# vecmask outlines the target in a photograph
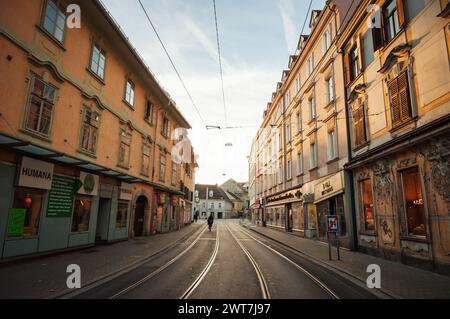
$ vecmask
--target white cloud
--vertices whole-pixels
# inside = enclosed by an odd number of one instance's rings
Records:
[[[297,43],[298,37],[296,27],[294,23],[294,18],[293,14],[295,11],[295,5],[293,0],[279,0],[278,5],[282,19],[285,37],[287,48],[291,55],[294,51]]]

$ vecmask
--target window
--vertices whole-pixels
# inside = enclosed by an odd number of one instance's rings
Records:
[[[403,190],[404,208],[408,234],[408,236],[426,236],[427,234],[425,220],[425,216],[424,203],[420,176],[418,168],[414,168],[401,172]]]
[[[313,121],[316,117],[316,112],[315,97],[313,96],[312,95],[308,102],[309,104],[310,117],[310,121]]]
[[[215,207],[214,203],[211,203],[210,207],[211,209],[215,209]]]
[[[307,63],[307,73],[309,77],[313,72],[314,68],[314,56],[313,54],[308,58]]]
[[[222,203],[218,203],[219,210],[220,209],[222,208]]]
[[[358,48],[356,45],[351,49],[349,57],[350,77],[350,81],[352,81],[356,79],[359,75],[360,74],[359,63],[359,53]]]
[[[118,204],[116,219],[116,229],[118,229],[118,230],[127,228],[128,212],[129,202],[125,201],[119,201]]]
[[[166,174],[166,156],[164,155],[160,155],[160,164],[159,179],[161,182],[165,182]]]
[[[171,179],[172,185],[176,185],[177,181],[177,164],[173,162],[172,165],[172,181]]]
[[[93,45],[91,61],[90,68],[90,70],[102,79],[104,79],[105,66],[106,62],[106,54],[104,50],[100,48],[97,44],[94,43]]]
[[[431,0],[415,0],[413,1],[403,0],[403,4],[407,15],[408,21],[410,21],[420,13],[430,1]]]
[[[332,76],[325,81],[326,82],[327,102],[328,104],[334,101],[335,97],[334,96],[334,82]]]
[[[326,29],[328,30],[323,34],[322,41],[322,46],[323,54],[325,54],[328,50],[330,48],[331,42],[331,33],[330,29]]]
[[[366,231],[375,231],[375,217],[374,212],[373,197],[372,184],[370,179],[365,179],[367,180],[360,181],[360,196],[362,205],[362,209],[364,221],[364,227]]]
[[[72,226],[71,231],[74,233],[86,232],[89,231],[90,215],[92,203],[91,199],[87,197],[83,197],[77,196],[75,200],[73,213],[72,220]]]
[[[47,0],[44,19],[43,24],[43,28],[52,35],[55,39],[61,43],[63,42],[66,22],[65,8],[63,8],[59,0]]]
[[[289,143],[291,142],[292,138],[291,133],[291,129],[290,118],[287,119],[288,123],[286,125],[286,142]]]
[[[131,148],[132,134],[128,132],[124,129],[121,129],[120,138],[119,160],[119,165],[126,168],[129,168],[129,164],[130,158]]]
[[[100,116],[97,112],[93,112],[90,108],[85,108],[84,113],[81,133],[80,148],[84,151],[94,154],[96,153],[96,148],[98,137],[98,133],[100,121]]]
[[[55,104],[56,89],[48,84],[44,83],[41,79],[35,77],[33,78],[28,110],[26,118],[25,127],[26,129],[43,136],[48,137],[50,133],[50,129],[51,125],[53,112]]]
[[[145,119],[148,123],[153,124],[153,116],[154,108],[153,104],[149,101],[147,101],[145,111]]]
[[[284,99],[284,107],[287,108],[288,108],[291,102],[291,96],[289,91],[285,94]]]
[[[303,155],[300,151],[297,155],[297,175],[302,175],[304,173],[303,166]]]
[[[297,133],[300,133],[302,130],[302,121],[301,112],[298,112],[296,115],[297,129]]]
[[[395,128],[410,120],[412,117],[412,110],[410,100],[407,71],[404,71],[396,78],[392,80],[389,84],[390,97],[391,113],[393,125],[394,129]]]
[[[142,162],[141,173],[146,176],[149,176],[150,160],[151,149],[149,145],[145,143],[144,143],[142,147]]]
[[[396,0],[392,0],[388,1],[383,10],[384,33],[385,37],[385,42],[389,42],[398,34],[400,27],[398,12],[397,7]]]
[[[353,111],[353,119],[354,141],[354,147],[357,148],[368,143],[366,126],[365,111],[365,104],[362,98],[358,98],[355,102],[355,107]]]
[[[287,174],[287,180],[291,180],[292,178],[292,161],[289,159],[287,162],[287,171],[286,176]]]
[[[162,132],[161,131],[162,136],[166,137],[167,139],[169,136],[169,122],[168,118],[164,117],[163,119],[163,123]]]
[[[296,91],[297,93],[300,92],[301,86],[301,80],[300,76],[301,75],[297,76],[296,81],[296,86],[295,84],[296,88]]]
[[[374,44],[373,35],[374,37],[372,30],[367,30],[364,34],[361,39],[362,53],[363,66],[365,70],[374,60],[374,50],[375,52]]]
[[[328,133],[327,143],[328,147],[328,160],[330,161],[336,158],[337,157],[336,142],[336,131],[334,130],[330,130]]]
[[[8,237],[25,237],[36,236],[38,233],[41,213],[43,206],[44,191],[34,189],[16,188],[14,195],[13,206],[10,212],[10,217],[8,229]]]
[[[317,167],[318,166],[317,159],[317,144],[314,138],[311,142],[310,147],[310,169],[313,169]]]
[[[130,80],[128,79],[126,83],[125,98],[125,100],[129,106],[133,107],[134,106],[135,92],[135,87],[134,83]]]

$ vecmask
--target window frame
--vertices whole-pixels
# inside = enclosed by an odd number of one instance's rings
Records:
[[[359,202],[359,206],[363,220],[362,221],[362,225],[365,232],[375,233],[377,230],[376,216],[374,200],[374,191],[372,179],[370,177],[366,178],[365,178],[358,181],[359,196],[360,198]],[[366,209],[364,199],[364,192],[363,183],[365,183],[365,181],[369,183],[372,201],[371,206],[372,204],[373,222],[373,229],[369,229],[367,225],[367,220]]]
[[[145,121],[151,125],[154,125],[154,109],[155,109],[154,105],[151,101],[147,99],[145,106],[145,112],[144,117]],[[149,111],[150,108],[150,113]]]
[[[402,27],[400,19],[399,11],[400,9],[398,5],[400,1],[396,0],[387,0],[384,4],[382,8],[382,15],[383,33],[383,37],[385,44],[387,44],[391,42],[401,31]],[[390,28],[390,23],[387,24],[387,22],[391,22],[391,18],[394,19],[393,24],[394,22],[394,29],[395,29],[395,16],[397,20],[397,29],[394,35],[393,33],[389,39],[388,36],[387,28]],[[391,13],[388,15],[386,15],[387,11],[387,9],[391,3],[395,4],[395,10]]]
[[[37,136],[46,139],[50,139],[51,136],[55,110],[57,103],[58,98],[59,88],[53,85],[49,82],[44,81],[40,76],[36,74],[32,74],[29,88],[28,93],[26,109],[24,113],[24,117],[22,127],[26,132]],[[48,133],[43,133],[38,130],[33,129],[28,127],[28,123],[29,121],[31,104],[34,98],[39,100],[40,109],[39,113],[39,117],[37,125],[39,128],[41,123],[43,113],[44,103],[48,103],[52,106],[48,128]],[[34,92],[35,84],[36,80],[43,84],[43,92],[45,92],[45,87],[48,87],[54,90],[53,100],[51,101],[41,96]]]
[[[99,133],[101,122],[101,117],[100,113],[96,112],[97,111],[91,109],[90,107],[84,106],[83,108],[81,126],[80,130],[79,145],[79,150],[83,152],[83,153],[87,153],[91,155],[96,155],[99,137]],[[92,139],[92,130],[96,130],[96,134],[95,145],[93,145],[94,150],[92,151],[87,148],[86,147],[85,149],[83,144],[85,127],[87,125],[89,125],[89,141],[91,141],[87,144],[92,144],[91,137]],[[93,117],[98,116],[97,126],[91,123],[87,123],[86,121],[87,111],[91,112]]]
[[[131,152],[132,142],[132,131],[131,133],[128,129],[122,128],[120,129],[119,138],[120,136],[119,147],[118,166],[123,167],[121,168],[129,169],[130,167]],[[126,159],[126,163],[121,161],[121,156],[122,146],[124,145],[128,147],[128,158]],[[129,144],[126,143],[125,138],[129,138]]]
[[[159,181],[165,183],[166,179],[166,174],[167,158],[165,154],[160,154],[160,158],[159,177]]]
[[[129,78],[127,76],[125,83],[125,90],[123,100],[130,108],[134,110],[134,107],[136,95],[136,86],[134,82]],[[127,99],[128,95],[130,98],[133,97],[133,99],[132,103]],[[130,94],[128,94],[128,90],[129,86],[131,89]],[[132,96],[131,94],[132,92]]]
[[[149,143],[145,142],[144,141],[142,145],[141,164],[141,175],[148,177],[150,176],[150,172],[151,152],[151,146]],[[145,171],[144,162],[145,164],[145,158],[149,159],[148,160],[148,166]],[[147,147],[148,151],[148,155],[145,151]]]
[[[65,43],[67,30],[67,8],[60,3],[64,2],[60,0],[45,0],[43,3],[40,25],[39,26],[42,31],[60,46],[63,47]],[[62,34],[62,39],[60,40],[56,37],[55,32],[57,25],[57,21],[55,20],[53,31],[48,30],[45,26],[46,19],[47,15],[47,10],[50,2],[54,3],[58,11],[57,12],[56,20],[58,17],[58,13],[63,13],[64,17],[64,28]]]
[[[93,41],[92,44],[91,52],[88,69],[93,75],[103,82],[105,81],[106,73],[106,69],[107,57],[106,50],[97,43],[99,42]],[[97,65],[97,70],[93,70],[92,67],[93,60],[94,56],[94,52],[96,48],[99,52],[99,60],[95,62]],[[103,75],[102,77],[98,72],[98,71],[100,67],[100,63],[102,55],[103,55],[104,60]]]

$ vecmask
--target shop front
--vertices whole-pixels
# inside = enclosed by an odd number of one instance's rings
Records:
[[[302,190],[301,188],[296,188],[267,198],[265,208],[265,222],[266,226],[284,230],[290,232],[295,232],[304,235],[305,231],[304,225],[305,225]]]
[[[350,249],[350,239],[347,224],[350,217],[346,213],[347,210],[345,201],[344,172],[342,171],[334,175],[322,179],[315,184],[314,195],[314,203],[316,212],[317,230],[317,238],[322,241],[328,241],[327,232],[328,229],[327,224],[327,216],[339,216],[340,231],[337,235],[341,241],[341,245]]]

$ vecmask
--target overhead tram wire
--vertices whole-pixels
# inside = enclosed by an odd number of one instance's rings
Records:
[[[216,35],[218,52],[219,64],[221,82],[222,92],[223,105],[225,118],[225,122],[226,126],[228,126],[228,122],[227,111],[226,101],[224,85],[223,69],[222,60],[221,49],[220,42],[219,29],[218,24],[217,11],[216,0],[213,0],[214,14],[215,21]]]
[[[205,128],[207,126],[199,110],[188,89],[173,61],[157,30],[147,12],[141,0],[138,0],[139,3],[147,19],[156,35],[168,58],[174,70],[189,98],[196,111],[198,116],[202,122]]]

